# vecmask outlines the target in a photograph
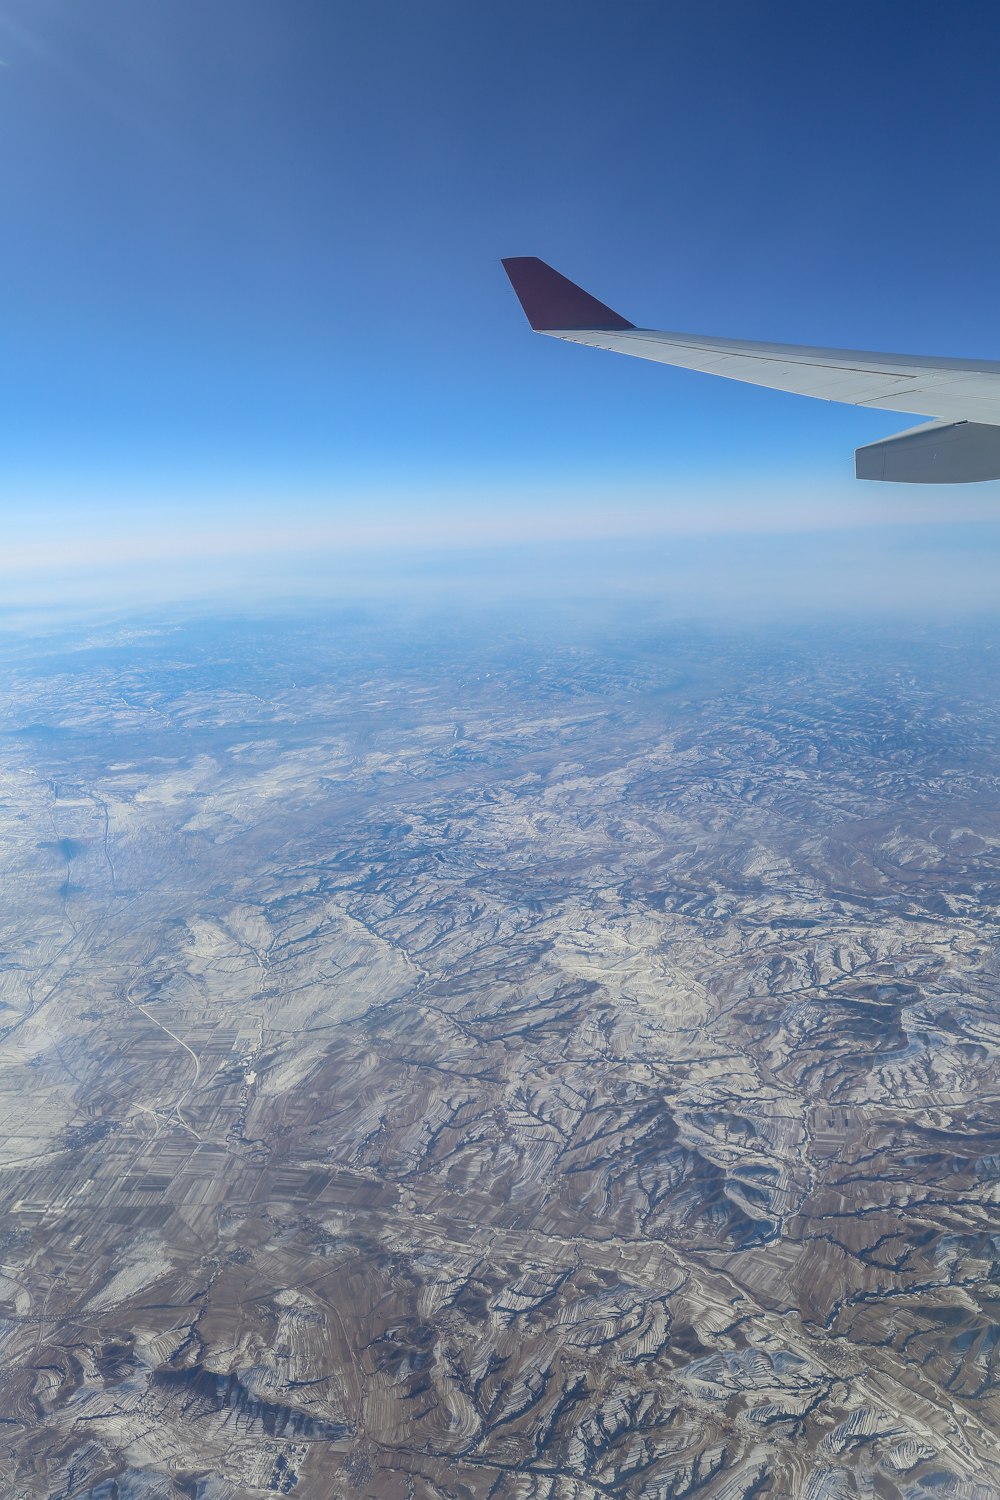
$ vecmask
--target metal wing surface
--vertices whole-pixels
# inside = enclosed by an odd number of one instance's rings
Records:
[[[899,411],[933,418],[937,421],[857,451],[858,477],[931,482],[960,482],[1000,477],[1000,362],[894,354],[767,343],[656,330],[635,326],[535,257],[505,258],[503,265],[533,329],[557,338],[777,390],[879,410]]]

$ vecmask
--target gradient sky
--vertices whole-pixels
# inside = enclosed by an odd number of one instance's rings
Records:
[[[1000,66],[1000,25],[994,5],[748,3],[744,0],[510,0],[502,5],[432,0],[5,0],[0,9],[0,254],[5,288],[0,369],[0,501],[13,562],[98,550],[142,557],[171,538],[191,551],[344,534],[486,538],[670,529],[795,529],[857,523],[991,522],[1000,484],[937,492],[854,483],[853,447],[908,425],[905,419],[759,391],[531,337],[498,264],[503,254],[539,254],[638,323],[733,336],[1000,358],[996,80]]]

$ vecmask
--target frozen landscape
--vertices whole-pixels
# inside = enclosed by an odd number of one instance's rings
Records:
[[[1000,631],[709,634],[622,617],[589,631],[577,618],[414,618],[360,610],[267,620],[159,618],[3,639],[0,1238],[0,1485],[4,1496],[227,1500],[291,1491],[302,1500],[745,1500],[761,1494],[817,1500],[988,1500],[1000,1492]]]

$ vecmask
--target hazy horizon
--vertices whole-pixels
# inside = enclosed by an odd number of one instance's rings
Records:
[[[489,525],[457,527],[447,541],[440,534],[400,539],[389,526],[355,530],[317,527],[301,536],[256,531],[199,533],[196,549],[189,538],[127,535],[92,541],[55,564],[38,542],[11,548],[0,561],[2,600],[5,612],[127,612],[149,606],[196,605],[205,610],[292,608],[326,602],[407,598],[462,607],[480,600],[591,600],[595,608],[634,597],[679,618],[732,621],[826,615],[845,620],[889,619],[963,620],[1000,613],[997,567],[1000,556],[1000,519],[888,524],[882,519],[788,530],[760,524],[725,530],[692,514],[690,526],[647,531],[602,521],[587,534],[557,537],[544,518],[533,518],[518,537],[515,522],[491,537]]]

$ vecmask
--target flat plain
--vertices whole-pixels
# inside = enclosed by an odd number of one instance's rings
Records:
[[[302,1500],[744,1500],[763,1494],[812,1500],[988,1500],[1000,1493],[1000,641],[996,629],[723,634],[619,620],[382,617],[360,610],[267,620],[147,620],[1,640],[0,747],[0,1487],[4,1496],[227,1500],[291,1491]]]

